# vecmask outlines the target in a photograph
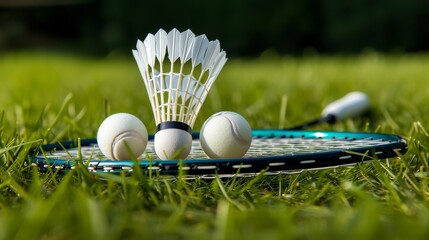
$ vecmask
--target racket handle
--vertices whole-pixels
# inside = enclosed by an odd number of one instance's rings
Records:
[[[355,117],[362,114],[368,109],[369,105],[369,99],[365,93],[361,92],[351,92],[341,98],[335,101],[326,106],[322,112],[322,117],[327,118],[330,116],[336,120],[334,122],[342,120],[351,117]]]

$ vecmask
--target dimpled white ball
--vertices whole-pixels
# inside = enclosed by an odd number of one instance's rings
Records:
[[[211,158],[239,158],[245,155],[251,145],[252,137],[252,130],[245,118],[238,114],[233,112],[226,112],[217,113],[208,118],[203,125],[200,132],[200,143],[205,153]]]
[[[119,160],[128,160],[139,157],[144,151],[147,145],[148,139],[148,134],[145,125],[136,117],[127,113],[118,113],[110,116],[103,121],[98,130],[97,137],[98,146],[103,154],[110,159]]]

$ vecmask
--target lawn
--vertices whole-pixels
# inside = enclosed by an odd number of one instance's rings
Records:
[[[342,131],[371,131],[402,135],[409,143],[409,152],[401,157],[351,167],[305,172],[298,174],[237,179],[207,180],[159,179],[134,172],[131,176],[117,175],[95,175],[79,168],[65,175],[53,173],[41,174],[32,166],[22,166],[29,148],[39,143],[52,143],[61,140],[94,137],[101,122],[111,113],[128,112],[139,117],[153,134],[155,125],[144,85],[131,54],[114,53],[105,58],[100,58],[44,52],[11,52],[0,55],[0,239],[288,239],[424,239],[429,235],[429,173],[428,169],[429,123],[429,54],[385,55],[369,52],[351,56],[331,56],[307,55],[302,57],[280,56],[268,53],[253,59],[230,58],[213,87],[197,119],[194,130],[198,131],[204,121],[213,113],[226,110],[238,112],[246,118],[254,129],[288,127],[319,116],[325,105],[351,91],[359,90],[367,93],[371,101],[371,111],[361,118],[348,120],[332,126],[320,125],[316,129]]]

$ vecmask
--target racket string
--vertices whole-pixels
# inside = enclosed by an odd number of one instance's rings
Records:
[[[312,139],[304,138],[254,138],[252,142],[251,146],[246,154],[243,158],[259,158],[264,157],[294,155],[300,154],[317,153],[336,151],[341,151],[358,148],[364,148],[373,147],[385,144],[387,142],[383,140],[365,139],[356,140],[350,139],[326,139],[316,138]],[[70,160],[77,159],[79,155],[79,148],[71,148],[66,151],[62,150],[54,150],[48,153],[40,154],[36,158],[61,159],[65,159]],[[96,144],[89,144],[91,145],[81,147],[80,149],[81,155],[83,160],[96,160],[100,161],[109,160],[101,152]],[[204,152],[198,140],[193,140],[192,145],[192,150],[188,159],[209,159]],[[158,160],[155,153],[154,148],[153,141],[149,141],[146,151],[139,159],[144,159],[145,156],[151,156],[153,160]]]

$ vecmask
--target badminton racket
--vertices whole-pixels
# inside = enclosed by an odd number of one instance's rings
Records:
[[[262,173],[270,175],[295,173],[300,171],[354,165],[359,163],[395,157],[405,154],[408,148],[405,140],[398,136],[388,134],[356,132],[310,131],[278,130],[252,130],[252,146],[243,158],[218,159],[208,159],[202,149],[199,142],[199,133],[193,133],[193,144],[191,153],[186,160],[158,160],[154,152],[153,141],[153,135],[150,135],[146,153],[140,159],[125,161],[110,160],[105,158],[98,149],[96,139],[88,139],[68,141],[55,144],[42,145],[30,151],[29,160],[43,172],[54,171],[66,172],[76,168],[77,164],[83,164],[91,172],[108,172],[112,173],[131,172],[137,169],[147,173],[173,176],[184,175],[191,177],[211,178],[215,176],[223,177],[236,176],[251,176]]]

